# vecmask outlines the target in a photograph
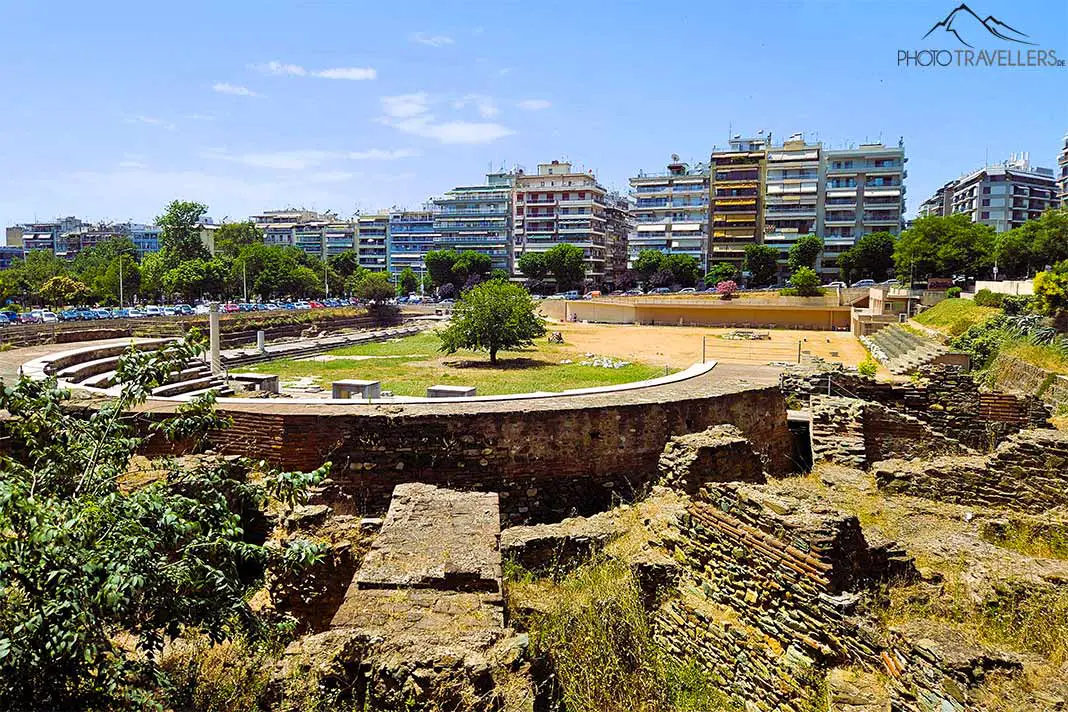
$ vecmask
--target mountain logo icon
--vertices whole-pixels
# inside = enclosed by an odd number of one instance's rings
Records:
[[[974,39],[980,27],[993,36],[1006,41],[1029,45],[1037,44],[1028,40],[1029,35],[1018,30],[990,15],[985,18],[981,18],[966,4],[962,3],[954,9],[942,20],[937,23],[922,37],[926,38],[939,29],[951,34],[964,46],[973,47],[965,38]]]

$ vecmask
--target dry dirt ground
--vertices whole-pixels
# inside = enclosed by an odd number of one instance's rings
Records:
[[[682,369],[702,360],[702,337],[706,337],[706,357],[723,363],[756,364],[796,361],[799,341],[802,353],[853,366],[863,361],[867,354],[860,342],[848,332],[801,331],[795,330],[753,330],[771,337],[766,340],[732,340],[721,338],[737,330],[726,328],[591,324],[581,323],[551,323],[548,330],[562,332],[566,342],[579,349],[657,366],[666,366]]]

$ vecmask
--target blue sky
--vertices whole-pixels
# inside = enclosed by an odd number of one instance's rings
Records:
[[[487,170],[565,158],[596,173],[607,187],[625,189],[628,175],[663,167],[672,152],[699,161],[734,133],[767,130],[780,139],[798,130],[832,148],[871,140],[906,141],[908,214],[942,182],[1013,152],[1028,151],[1034,163],[1051,167],[1068,124],[1068,70],[1061,68],[899,68],[897,50],[957,46],[946,37],[920,38],[956,4],[939,1],[678,2],[665,5],[647,0],[502,2],[173,2],[101,3],[0,0],[0,88],[0,224],[72,214],[89,219],[150,220],[175,197],[204,201],[217,220],[290,205],[342,213],[398,206],[413,207],[457,184],[479,183]],[[1062,0],[974,0],[970,5],[982,16],[993,14],[1068,60],[1068,4]],[[992,38],[978,38],[984,49],[1019,48]]]

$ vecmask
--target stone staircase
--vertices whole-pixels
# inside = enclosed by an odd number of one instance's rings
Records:
[[[900,375],[908,374],[948,353],[948,349],[940,343],[915,334],[898,323],[882,329],[874,334],[862,339],[875,358],[885,365],[892,373]]]
[[[92,388],[108,389],[116,385],[117,370],[121,355],[120,349],[125,350],[129,345],[121,345],[84,349],[66,357],[56,364],[63,367],[54,370],[54,375],[60,380]],[[152,390],[152,395],[164,397],[182,395],[197,396],[213,390],[220,396],[232,395],[234,391],[228,387],[222,375],[213,375],[207,363],[201,359],[191,359],[183,369],[171,373],[165,378],[163,383]],[[159,348],[166,340],[135,345],[143,350]]]

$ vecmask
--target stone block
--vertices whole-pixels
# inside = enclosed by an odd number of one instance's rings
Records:
[[[380,398],[381,394],[381,385],[379,381],[350,379],[337,381],[332,383],[332,398],[337,399],[349,399],[355,396],[364,399]]]
[[[681,490],[692,495],[698,493],[704,484],[735,481],[758,483],[764,483],[765,479],[760,458],[738,428],[731,425],[718,425],[701,432],[672,437],[665,446],[659,462],[663,485]]]
[[[427,388],[426,393],[426,398],[444,398],[475,397],[477,394],[477,387],[442,385],[434,385]]]

